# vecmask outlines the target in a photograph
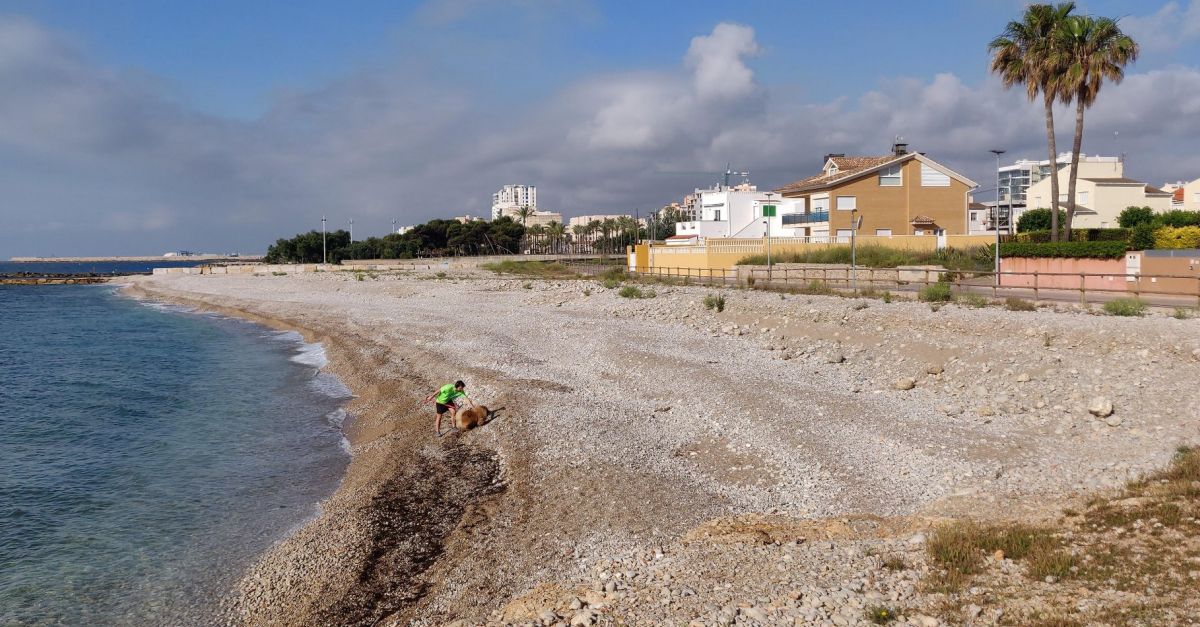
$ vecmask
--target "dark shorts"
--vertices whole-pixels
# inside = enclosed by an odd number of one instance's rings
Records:
[[[436,407],[436,413],[439,415],[449,412],[453,412],[454,408],[452,405],[448,405],[440,403],[435,403]]]

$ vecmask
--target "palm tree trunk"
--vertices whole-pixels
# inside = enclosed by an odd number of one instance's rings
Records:
[[[1044,90],[1044,102],[1046,121],[1046,127],[1051,176],[1051,241],[1058,241],[1059,237],[1058,210],[1059,190],[1056,141],[1054,129],[1053,108],[1054,95],[1050,90]]]
[[[1076,210],[1076,191],[1078,168],[1084,124],[1084,116],[1085,110],[1084,99],[1078,94],[1076,100],[1075,132],[1073,141],[1072,158],[1069,175],[1068,196],[1068,202],[1064,232],[1065,241],[1070,241],[1073,218]]]

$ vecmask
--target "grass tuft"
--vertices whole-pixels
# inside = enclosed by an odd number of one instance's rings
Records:
[[[919,300],[926,302],[948,302],[952,301],[954,297],[949,283],[941,282],[933,283],[922,288],[919,292],[918,296]]]
[[[506,260],[484,264],[480,267],[498,274],[510,274],[534,278],[555,278],[562,279],[579,277],[577,273],[566,266],[556,262]],[[446,276],[445,272],[440,272],[436,275],[441,278]]]
[[[1104,311],[1111,315],[1117,316],[1134,317],[1139,317],[1143,315],[1147,306],[1145,302],[1135,298],[1121,298],[1105,303],[1104,307]]]
[[[721,294],[713,294],[705,297],[703,302],[706,309],[713,310],[719,313],[724,311],[725,305],[725,297]]]
[[[656,297],[656,293],[652,290],[644,290],[636,286],[628,285],[621,288],[617,295],[624,298],[643,299],[653,298]]]
[[[897,619],[897,612],[889,608],[882,606],[873,606],[866,608],[865,613],[867,620],[874,624],[881,625],[891,623]]]
[[[1010,311],[1024,311],[1022,312],[1036,311],[1036,307],[1033,303],[1018,297],[1009,296],[1005,300],[1005,307]]]

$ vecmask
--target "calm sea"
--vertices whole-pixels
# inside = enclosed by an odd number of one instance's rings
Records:
[[[0,286],[0,625],[213,625],[218,600],[258,554],[316,512],[316,502],[333,492],[349,460],[340,428],[348,392],[334,377],[316,372],[325,357],[319,346],[303,344],[299,336],[232,319],[136,302],[116,294],[112,286]]]
[[[155,267],[191,267],[212,262],[192,260],[157,260],[152,261],[66,262],[14,262],[0,261],[0,275],[25,272],[38,273],[81,274],[85,273],[122,275],[148,273]]]

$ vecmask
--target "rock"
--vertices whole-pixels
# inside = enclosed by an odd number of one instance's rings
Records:
[[[939,375],[944,372],[944,368],[940,365],[931,365],[927,367],[926,372],[931,375]]]
[[[741,614],[753,620],[761,622],[765,622],[768,617],[766,611],[759,607],[752,607],[741,610]]]
[[[910,622],[922,627],[938,627],[939,623],[938,619],[927,615],[918,614],[912,617]]]
[[[570,620],[570,626],[574,627],[578,626],[583,627],[589,627],[596,622],[596,613],[590,610],[581,610],[573,615]]]
[[[1121,425],[1122,421],[1122,417],[1115,415],[1110,415],[1105,419],[1105,423],[1110,427],[1117,427]]]
[[[904,377],[896,380],[893,384],[893,388],[897,390],[904,391],[913,389],[916,385],[916,380],[910,377]]]
[[[1194,360],[1200,361],[1200,348],[1198,348],[1193,350],[1191,354]]]
[[[971,604],[966,607],[966,612],[968,619],[973,619],[978,617],[982,613],[982,609],[979,605]]]
[[[569,607],[573,610],[577,610],[582,609],[583,605],[582,600],[577,597],[572,597],[569,603]]]
[[[837,364],[845,361],[845,356],[839,351],[832,351],[827,354],[826,359],[827,363]]]
[[[1095,416],[1103,418],[1112,415],[1114,411],[1112,402],[1103,396],[1099,396],[1092,399],[1087,408],[1088,412]]]
[[[920,546],[925,544],[927,538],[924,533],[918,533],[908,539],[908,544],[914,546]]]
[[[1028,373],[1023,372],[1018,374],[1016,378],[1016,382],[1023,383],[1028,382],[1032,379]]]
[[[1005,559],[1005,554],[1003,550],[996,550],[993,555],[993,558],[997,561],[1001,561]]]

